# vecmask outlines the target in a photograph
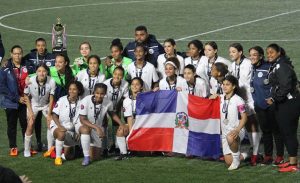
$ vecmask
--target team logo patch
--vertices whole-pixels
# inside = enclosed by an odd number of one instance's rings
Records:
[[[82,111],[84,109],[84,105],[82,103],[81,108]]]
[[[28,72],[27,68],[23,68],[23,72],[26,73]]]
[[[260,79],[263,75],[263,73],[262,72],[258,72],[258,76]]]
[[[153,49],[149,49],[149,54],[153,54],[154,52],[154,50]]]
[[[46,65],[49,67],[52,65],[51,62],[46,62]]]
[[[176,127],[174,128],[181,128],[188,129],[189,125],[189,120],[188,115],[184,112],[178,112],[176,115],[175,123]]]

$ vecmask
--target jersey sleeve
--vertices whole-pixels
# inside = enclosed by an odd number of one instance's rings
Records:
[[[62,107],[60,107],[62,104],[62,102],[60,98],[55,105],[52,111],[54,113],[59,116],[60,114],[60,108]]]
[[[110,100],[108,103],[107,110],[109,112],[113,112],[113,104]]]
[[[50,95],[54,95],[55,93],[56,85],[54,80],[52,78],[50,81]]]
[[[126,98],[123,103],[123,109],[124,117],[128,117],[133,116],[132,113],[132,107],[131,103],[132,101],[128,98]]]
[[[88,114],[88,101],[87,103],[88,99],[86,96],[80,103],[79,115],[87,116]]]
[[[237,99],[237,104],[236,102],[237,106],[237,109],[239,113],[245,113],[246,111],[245,103],[243,99],[239,97]]]
[[[128,82],[126,82],[124,86],[123,98],[124,97],[125,98],[129,96],[129,91],[128,87],[129,89]]]
[[[159,78],[156,71],[155,67],[153,65],[152,70],[152,81],[154,82],[158,82],[159,80]]]

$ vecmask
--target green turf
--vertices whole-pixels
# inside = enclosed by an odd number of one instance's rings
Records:
[[[63,8],[29,12],[4,18],[0,23],[17,28],[43,32],[51,32],[52,24],[56,23],[56,17],[61,17],[63,22],[67,25],[67,34],[76,35],[129,38],[133,37],[134,29],[137,25],[142,24],[146,25],[151,33],[155,34],[160,40],[170,37],[177,39],[201,33],[205,34],[177,42],[179,52],[186,49],[187,41],[195,38],[206,41],[216,39],[219,47],[219,55],[228,58],[228,45],[233,42],[241,42],[246,52],[251,46],[258,45],[265,47],[274,41],[284,48],[293,61],[299,79],[300,77],[300,61],[299,46],[300,12],[292,13],[211,33],[206,32],[238,24],[300,9],[300,1],[294,0],[250,0],[225,0],[221,1],[215,0],[183,0],[159,2],[147,1],[138,1],[127,3],[117,0],[83,0],[79,1],[73,0],[64,1],[58,0],[47,1],[33,0],[20,1],[15,0],[1,2],[0,9],[0,16],[21,11],[40,8],[93,4],[88,6],[67,7]],[[181,158],[164,158],[158,157],[132,158],[128,161],[116,162],[112,159],[102,160],[84,168],[80,166],[81,159],[67,162],[61,167],[54,167],[53,160],[45,159],[40,156],[26,159],[21,156],[14,158],[7,157],[8,145],[6,133],[6,120],[3,110],[0,113],[0,164],[12,168],[19,174],[26,174],[35,182],[85,182],[300,182],[300,173],[292,174],[279,174],[274,167],[256,167],[244,166],[237,171],[228,172],[223,163]],[[49,50],[51,46],[51,35],[23,32],[0,27],[0,29],[6,50],[6,57],[9,57],[9,49],[15,44],[20,44],[24,49],[25,54],[34,47],[34,40],[39,37],[43,37],[47,39]],[[80,42],[89,41],[92,45],[94,54],[98,54],[102,57],[109,54],[109,45],[112,39],[81,37],[68,37],[68,53],[72,60],[79,55],[78,47]],[[23,147],[20,133],[18,137],[18,147]],[[122,40],[125,45],[129,40]]]

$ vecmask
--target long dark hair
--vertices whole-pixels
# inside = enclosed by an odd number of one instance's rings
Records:
[[[56,56],[56,58],[60,56],[61,57],[63,57],[66,63],[67,63],[65,67],[65,86],[69,86],[70,83],[76,79],[74,78],[72,70],[70,66],[70,61],[69,57],[64,54],[58,53]]]
[[[69,88],[72,84],[76,85],[76,87],[78,90],[78,97],[81,97],[84,93],[84,88],[81,82],[77,81],[73,80],[75,81],[71,81],[68,86],[67,88],[69,89]]]
[[[244,99],[244,95],[243,97],[242,92],[239,86],[239,84],[238,80],[235,76],[231,75],[227,75],[224,79],[223,82],[226,81],[230,82],[234,87],[235,85],[234,91],[233,93],[239,96]]]
[[[188,47],[193,44],[199,51],[199,55],[200,57],[205,55],[204,54],[203,44],[200,40],[194,39],[196,40],[193,40],[188,43]]]

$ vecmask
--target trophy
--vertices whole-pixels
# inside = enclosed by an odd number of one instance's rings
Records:
[[[61,20],[60,18],[57,18],[57,22],[56,25],[53,25],[52,34],[52,51],[54,54],[61,53],[67,55],[66,42],[66,33],[65,26],[67,25],[62,25]]]

